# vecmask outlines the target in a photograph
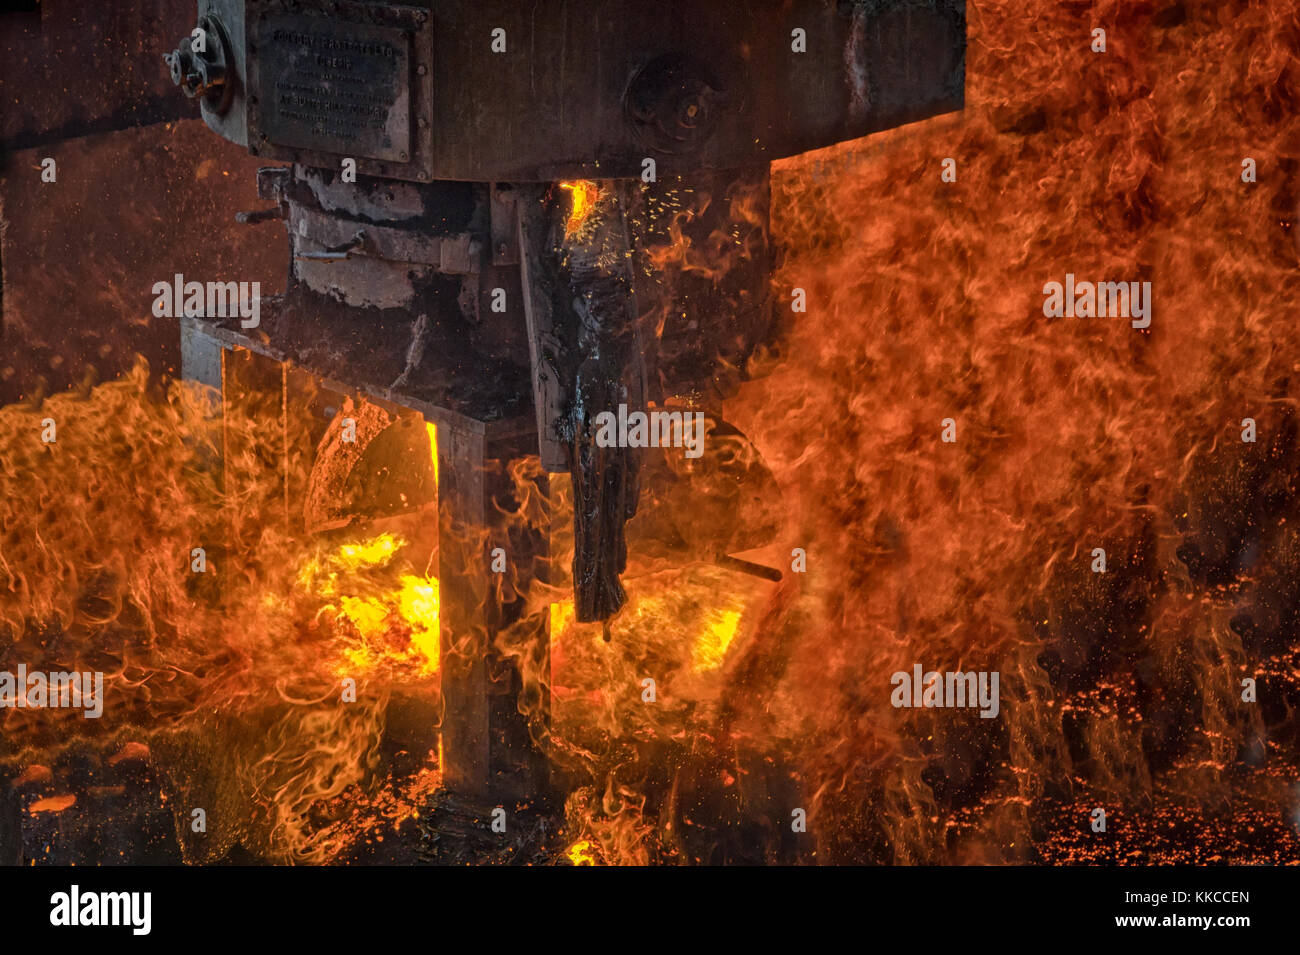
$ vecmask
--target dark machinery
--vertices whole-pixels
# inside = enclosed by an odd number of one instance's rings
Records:
[[[284,220],[293,250],[285,294],[263,302],[260,328],[217,319],[182,319],[186,376],[229,389],[239,376],[221,373],[230,348],[271,358],[403,413],[416,412],[436,424],[444,531],[482,528],[481,550],[441,548],[445,779],[465,797],[522,798],[537,792],[545,760],[502,755],[531,745],[515,701],[520,677],[494,651],[493,635],[510,620],[501,598],[487,601],[488,549],[496,545],[503,462],[538,453],[545,472],[571,474],[576,527],[573,572],[578,620],[605,620],[622,606],[626,523],[636,511],[642,465],[635,449],[597,447],[592,422],[601,411],[673,404],[714,413],[747,373],[750,356],[779,332],[768,292],[774,257],[768,234],[768,163],[776,159],[962,107],[965,39],[964,0],[665,0],[653,4],[599,0],[442,0],[405,4],[348,0],[200,0],[196,27],[166,59],[174,82],[199,103],[207,125],[255,155],[289,164],[261,170],[257,188],[270,207],[240,215],[241,221]],[[533,557],[547,551],[544,536],[525,545]],[[519,572],[515,593],[528,589],[528,572]]]

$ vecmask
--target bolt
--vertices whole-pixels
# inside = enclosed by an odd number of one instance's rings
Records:
[[[427,67],[422,64],[417,67],[417,74],[420,76],[425,76],[427,73]]]

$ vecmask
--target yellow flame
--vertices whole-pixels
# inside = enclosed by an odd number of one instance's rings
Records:
[[[341,601],[341,615],[351,622],[363,638],[374,638],[385,632],[389,609],[379,599],[371,598],[343,597]]]
[[[692,669],[699,674],[719,669],[738,633],[745,603],[734,595],[727,595],[721,599],[722,607],[700,608],[702,619],[698,617],[699,634],[690,645]],[[642,625],[660,626],[676,624],[691,628],[691,623],[681,616],[683,608],[661,596],[641,594],[634,598],[623,617],[623,625],[633,632]],[[571,598],[550,603],[549,608],[550,638],[554,644],[574,625],[575,609]]]
[[[563,600],[549,604],[550,620],[550,637],[553,642],[562,634],[574,617],[574,604],[572,600]]]
[[[741,610],[712,610],[704,631],[697,639],[693,649],[694,668],[698,671],[707,671],[717,669],[723,661],[727,651],[737,633],[741,614]]]
[[[423,658],[420,670],[421,675],[429,675],[437,670],[439,663],[439,627],[440,597],[439,580],[432,578],[404,575],[401,579],[402,588],[400,592],[399,603],[400,615],[412,629],[410,649]]]
[[[583,840],[571,845],[567,851],[567,856],[572,865],[577,866],[593,866],[596,864],[594,858],[590,855],[591,847],[591,842],[587,840]]]
[[[571,236],[580,230],[594,209],[599,195],[599,188],[595,182],[584,180],[560,182],[561,188],[569,192],[572,200],[572,207],[565,226],[566,236]]]
[[[354,571],[366,567],[385,565],[404,543],[397,540],[393,535],[385,533],[369,541],[361,543],[344,544],[338,550],[337,559],[343,568]]]
[[[337,602],[327,605],[321,610],[349,623],[357,636],[341,651],[344,662],[338,672],[369,671],[386,662],[415,668],[420,677],[436,673],[439,663],[439,629],[440,591],[438,578],[403,573],[394,584],[382,585],[361,572],[387,567],[406,541],[387,532],[365,541],[343,544],[334,552],[307,560],[299,572],[299,582],[305,591],[318,597],[337,598]],[[409,629],[409,637],[404,648],[389,637]]]

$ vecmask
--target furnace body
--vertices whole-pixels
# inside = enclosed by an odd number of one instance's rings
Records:
[[[277,165],[260,170],[257,194],[271,205],[240,214],[243,222],[282,221],[292,246],[285,291],[263,303],[259,329],[211,318],[183,320],[185,375],[228,390],[238,377],[220,372],[237,352],[314,376],[336,392],[387,409],[392,425],[417,413],[437,429],[444,773],[448,790],[477,802],[533,799],[546,790],[547,693],[546,615],[524,618],[530,586],[570,572],[578,620],[605,620],[622,607],[627,523],[636,513],[645,469],[636,448],[600,448],[593,440],[595,416],[619,408],[673,407],[721,418],[721,404],[750,373],[750,357],[779,337],[783,312],[772,307],[769,162],[962,107],[965,31],[963,0],[818,0],[514,3],[507,0],[446,0],[425,4],[313,0],[199,0],[195,30],[166,58],[174,81],[198,104],[209,128]],[[568,568],[549,574],[549,528],[511,529],[499,517],[522,492],[504,480],[513,463],[536,454],[540,494],[549,475],[568,475],[574,491],[574,556]],[[500,634],[532,628],[524,654],[503,651]],[[320,443],[316,471],[354,465],[329,456],[338,444]],[[508,588],[490,568],[498,547],[512,560]],[[727,544],[700,545],[722,558]]]

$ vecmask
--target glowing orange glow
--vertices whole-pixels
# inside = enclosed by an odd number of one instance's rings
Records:
[[[428,575],[437,560],[386,525],[358,536],[329,539],[305,537],[295,521],[285,522],[284,471],[245,466],[276,459],[283,432],[255,416],[231,413],[216,430],[202,424],[215,408],[213,394],[177,383],[163,402],[146,398],[148,370],[142,364],[121,380],[102,385],[78,405],[75,395],[53,396],[41,414],[19,406],[0,407],[0,467],[6,491],[0,498],[0,646],[9,645],[9,631],[37,618],[82,635],[108,627],[123,634],[105,678],[105,694],[132,714],[133,743],[105,737],[102,756],[111,765],[126,759],[154,759],[149,723],[165,728],[187,725],[221,708],[235,719],[252,711],[269,717],[257,735],[242,742],[212,741],[236,749],[241,766],[231,783],[265,810],[249,832],[258,854],[281,862],[318,863],[329,861],[376,820],[411,817],[441,775],[432,770],[402,789],[365,790],[379,770],[379,747],[389,689],[400,684],[428,696],[438,668],[439,582]],[[90,747],[89,724],[76,709],[4,710],[5,740],[36,741],[57,725],[60,739]],[[222,522],[238,555],[210,563],[219,576],[220,600],[192,588],[191,552],[225,499],[233,503]],[[102,492],[107,503],[87,535],[84,513],[76,507],[23,508],[17,502],[62,496],[83,502]],[[42,752],[22,750],[27,781],[62,787],[66,782]],[[48,414],[67,424],[45,454],[30,454],[31,422]],[[27,809],[44,816],[67,809],[82,793],[50,788]],[[86,604],[80,595],[89,567],[111,566],[102,603]],[[225,452],[232,471],[244,467],[235,497],[206,463]],[[341,677],[370,684],[353,705],[338,706]],[[75,443],[75,466],[46,466]],[[123,468],[119,455],[130,446],[141,451],[135,466]],[[47,668],[67,669],[76,661],[68,661],[49,659]],[[362,814],[333,815],[344,803]],[[22,768],[11,756],[4,766],[16,775]]]
[[[27,810],[33,815],[43,812],[50,812],[55,813],[60,812],[74,805],[76,801],[76,796],[72,794],[42,798],[31,804]]]

